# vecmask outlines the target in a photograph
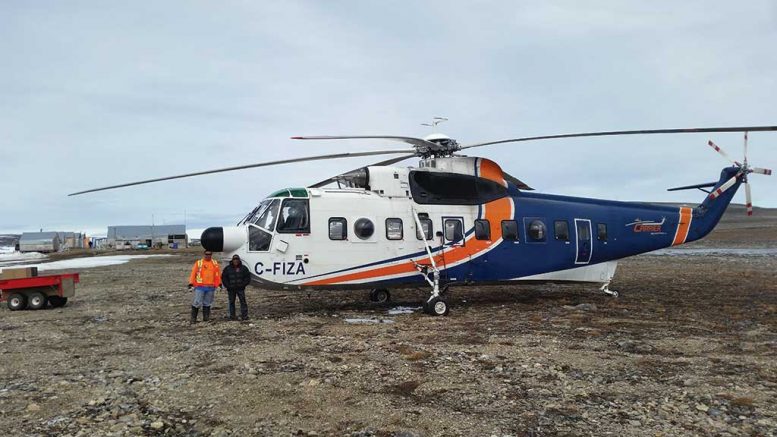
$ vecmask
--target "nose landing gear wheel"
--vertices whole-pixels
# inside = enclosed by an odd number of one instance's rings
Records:
[[[390,300],[390,292],[386,289],[374,289],[370,291],[370,301],[382,304],[388,303]]]
[[[447,301],[441,297],[438,296],[424,302],[424,312],[431,315],[436,316],[444,316],[448,315],[449,311],[449,305]]]

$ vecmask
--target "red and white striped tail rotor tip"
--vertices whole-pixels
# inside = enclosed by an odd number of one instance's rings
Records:
[[[746,212],[748,216],[752,216],[753,214],[753,209],[752,204],[751,193],[750,184],[746,182],[745,186],[746,196]]]
[[[770,175],[772,174],[772,170],[763,168],[754,167],[753,169],[752,167],[752,172],[754,173],[766,175]]]

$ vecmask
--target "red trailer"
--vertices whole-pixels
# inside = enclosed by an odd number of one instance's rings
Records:
[[[0,279],[0,302],[6,301],[9,309],[13,311],[25,309],[43,309],[49,302],[54,308],[64,306],[69,298],[75,295],[75,284],[79,282],[79,273],[66,274],[41,276],[13,279]]]

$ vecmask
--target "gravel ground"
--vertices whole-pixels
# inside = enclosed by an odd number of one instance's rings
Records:
[[[83,270],[76,297],[63,309],[13,312],[0,308],[0,429],[11,435],[398,435],[775,435],[777,431],[777,256],[641,256],[622,261],[612,287],[622,293],[618,299],[601,294],[594,286],[552,285],[454,288],[451,316],[437,319],[412,310],[390,315],[392,306],[417,307],[425,292],[418,290],[395,291],[389,308],[368,303],[365,292],[294,293],[248,289],[251,322],[224,321],[226,294],[217,294],[214,322],[188,326],[190,294],[182,287],[195,254],[140,260],[121,265]],[[742,243],[743,233],[725,229],[705,244],[728,241]],[[761,233],[756,247],[773,246],[777,236],[773,230]]]

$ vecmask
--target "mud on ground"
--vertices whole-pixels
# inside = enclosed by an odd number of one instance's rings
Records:
[[[441,319],[416,312],[389,316],[387,308],[367,303],[365,292],[293,293],[248,289],[251,323],[224,321],[226,294],[217,294],[214,323],[188,326],[190,294],[182,287],[195,254],[178,256],[134,261],[123,265],[83,270],[76,297],[63,309],[13,312],[0,308],[0,429],[9,434],[72,435],[541,435],[617,434],[622,435],[774,435],[777,428],[777,261],[776,257],[672,256],[642,256],[622,261],[612,287],[622,293],[618,299],[601,294],[591,285],[454,288],[451,315]],[[424,292],[408,289],[393,293],[395,305],[418,306]],[[384,322],[347,323],[345,319],[370,319]]]

